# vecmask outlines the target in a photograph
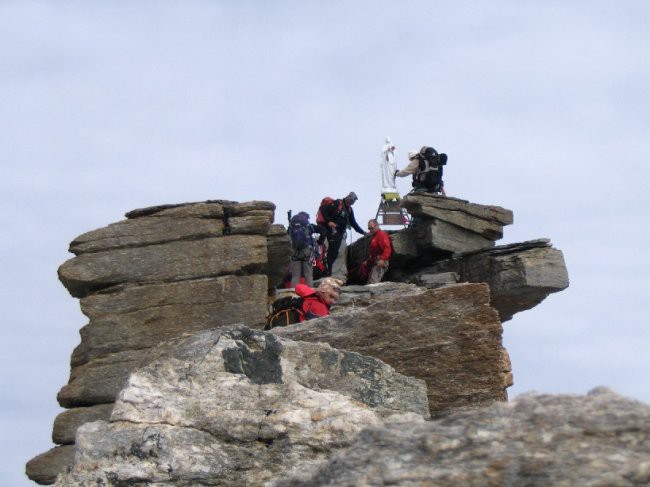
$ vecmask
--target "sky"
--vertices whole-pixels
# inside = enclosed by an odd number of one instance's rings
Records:
[[[503,206],[514,211],[514,224],[505,228],[501,245],[546,237],[564,254],[571,286],[504,324],[504,342],[512,359],[515,385],[509,390],[510,398],[527,391],[582,394],[599,385],[650,403],[649,302],[650,114],[650,2],[629,0],[337,1],[64,1],[0,0],[0,94],[1,302],[0,485],[34,486],[24,475],[24,462],[51,447],[52,421],[60,411],[55,394],[68,381],[70,355],[87,320],[57,278],[56,268],[71,257],[66,247],[77,235],[122,219],[125,212],[138,207],[212,199],[271,200],[277,205],[276,222],[285,223],[287,210],[315,212],[322,196],[340,197],[353,190],[360,196],[354,210],[360,222],[375,215],[380,196],[380,152],[386,135],[397,145],[397,167],[406,166],[408,151],[428,144],[449,155],[444,177],[448,195],[478,203]],[[411,190],[407,178],[397,182],[402,195]]]

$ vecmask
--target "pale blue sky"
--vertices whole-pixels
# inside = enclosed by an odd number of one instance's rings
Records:
[[[504,340],[512,358],[515,380],[510,396],[529,390],[582,393],[599,384],[648,402],[650,265],[648,257],[650,85],[650,3],[643,1],[419,1],[297,2],[155,1],[53,2],[0,0],[0,144],[2,212],[2,367],[0,484],[31,485],[23,476],[25,461],[50,447],[51,422],[59,411],[55,393],[68,381],[70,355],[87,320],[56,278],[56,268],[68,258],[67,245],[77,235],[121,219],[128,209],[159,204],[222,198],[235,200],[266,199],[277,203],[276,221],[284,222],[287,209],[314,211],[321,197],[356,191],[360,198],[355,210],[360,220],[375,215],[380,183],[378,156],[385,136],[390,134],[398,148],[398,167],[405,165],[407,151],[427,143],[450,155],[445,178],[449,194],[478,203],[501,205],[514,211],[515,224],[505,229],[504,244],[548,236],[565,255],[572,286],[505,324]],[[400,180],[400,190],[408,192],[408,181]]]

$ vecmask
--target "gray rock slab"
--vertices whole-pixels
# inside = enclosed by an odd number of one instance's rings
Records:
[[[83,254],[67,261],[59,269],[59,279],[73,296],[82,297],[96,290],[127,282],[142,282],[175,281],[238,273],[254,274],[260,272],[267,263],[267,245],[266,236],[242,235],[233,235],[228,237],[212,238],[194,241],[180,241],[135,248],[129,248]]]
[[[311,320],[300,324],[271,330],[279,336],[301,341],[326,342],[336,348],[354,351],[380,359],[405,375],[425,380],[427,384],[430,413],[436,417],[458,408],[475,407],[506,399],[505,389],[512,379],[504,368],[501,324],[496,310],[490,306],[489,287],[485,284],[458,284],[417,293],[399,293],[388,295],[366,307],[356,307],[333,313],[328,317]]]
[[[226,200],[210,200],[203,202],[158,205],[129,211],[125,216],[128,218],[138,218],[146,216],[179,217],[220,218],[226,218],[229,216],[238,216],[248,212],[253,212],[259,210],[266,210],[275,211],[275,206],[272,202],[266,201],[252,201],[239,203],[234,201]]]
[[[26,465],[26,474],[29,479],[41,485],[50,485],[54,483],[58,474],[66,469],[74,463],[75,449],[74,445],[65,445],[53,448],[44,453],[37,456],[28,461]]]
[[[57,479],[57,486],[76,486],[100,483],[104,485],[260,485],[293,471],[313,468],[334,452],[350,444],[364,426],[422,421],[427,412],[426,387],[422,381],[403,376],[376,359],[334,349],[326,344],[298,343],[281,339],[272,334],[240,326],[227,329],[207,331],[166,343],[151,354],[151,362],[131,375],[126,386],[120,393],[109,422],[99,421],[82,425],[77,432],[77,455],[74,467]]]
[[[477,233],[447,222],[440,220],[420,220],[415,227],[415,239],[421,253],[432,252],[437,256],[441,251],[453,253],[464,253],[494,247],[494,241],[484,237]]]
[[[103,355],[127,350],[149,348],[161,342],[186,333],[238,323],[262,326],[267,312],[267,277],[263,275],[241,276],[230,276],[148,285],[122,285],[81,298],[81,308],[84,314],[90,318],[90,323],[81,329],[81,343],[72,354],[72,365],[76,366]]]
[[[561,291],[570,285],[568,275],[562,252],[552,247],[548,239],[540,239],[533,241],[496,247],[490,250],[462,255],[436,263],[429,267],[421,269],[411,275],[407,280],[416,283],[423,283],[422,276],[432,274],[453,272],[457,274],[462,282],[486,282],[490,287],[492,305],[499,311],[502,321],[510,320],[515,313],[529,309],[539,304],[550,294]]]
[[[258,214],[263,211],[269,211],[273,212],[276,208],[275,204],[269,201],[252,200],[252,201],[229,204],[224,205],[227,209],[229,216],[239,216],[248,214],[251,215]]]
[[[234,216],[227,219],[228,225],[227,230],[229,234],[245,234],[266,235],[268,232],[273,219],[273,211],[258,211],[259,214],[246,214],[242,216]]]
[[[61,388],[57,396],[58,403],[65,408],[82,407],[105,403],[112,403],[131,372],[146,362],[148,349],[133,350],[106,355],[77,366],[72,366],[69,382]]]
[[[100,229],[85,233],[76,238],[70,245],[69,251],[77,255],[89,252],[96,252],[120,248],[139,247],[164,243],[180,240],[194,240],[213,237],[219,237],[223,235],[224,225],[223,220],[194,218],[168,218],[142,217],[144,218],[129,219],[114,223]]]
[[[331,313],[340,313],[349,308],[361,307],[365,307],[388,297],[394,297],[398,295],[411,294],[419,294],[423,290],[414,284],[394,282],[382,282],[380,283],[365,285],[349,285],[341,287],[340,297],[335,306],[331,308]]]
[[[275,224],[270,227],[267,237],[268,253],[268,263],[264,270],[269,279],[269,287],[274,288],[280,285],[289,268],[290,258],[292,253],[290,240],[286,229],[283,225]]]
[[[370,428],[362,432],[353,445],[331,457],[323,466],[305,475],[300,473],[274,483],[276,487],[295,485],[339,486],[344,485],[407,485],[453,487],[461,485],[482,486],[650,486],[650,406],[598,388],[585,396],[529,394],[512,402],[465,413],[453,414],[443,420],[417,424]]]
[[[497,206],[491,205],[483,205],[472,203],[466,200],[450,197],[428,194],[410,194],[403,197],[400,202],[400,206],[407,209],[411,215],[418,217],[430,217],[442,219],[449,218],[452,213],[456,213],[459,216],[463,215],[470,218],[491,222],[500,226],[508,225],[513,223],[513,211]]]
[[[415,284],[423,286],[429,288],[434,288],[457,283],[461,281],[457,273],[453,272],[443,272],[441,273],[419,273],[417,277]]]
[[[113,408],[113,404],[101,404],[99,405],[79,408],[75,408],[67,410],[57,416],[54,422],[52,437],[54,443],[59,444],[74,444],[75,440],[76,431],[82,424],[98,420],[109,420]]]

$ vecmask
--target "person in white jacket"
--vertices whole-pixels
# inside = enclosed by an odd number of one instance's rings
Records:
[[[434,190],[426,187],[426,172],[431,171],[437,171],[438,169],[431,166],[427,167],[424,171],[420,172],[419,166],[420,168],[421,151],[413,150],[408,153],[409,164],[402,170],[395,171],[395,177],[405,177],[411,175],[414,177],[414,191],[418,192],[419,191],[433,192]],[[439,192],[444,196],[446,196],[444,184],[440,178]],[[445,162],[447,156],[443,154]]]

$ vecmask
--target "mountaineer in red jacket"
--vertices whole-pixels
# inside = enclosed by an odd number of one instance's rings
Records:
[[[328,316],[330,312],[330,307],[338,301],[342,281],[340,280],[328,277],[323,279],[316,290],[304,284],[297,284],[295,288],[296,294],[303,298],[302,311],[304,318],[302,317],[301,321],[307,320],[318,317]]]
[[[372,238],[370,242],[368,251],[369,257],[363,262],[362,266],[368,274],[367,284],[379,283],[388,269],[389,261],[392,251],[391,243],[388,234],[381,230],[376,219],[371,219],[368,223],[368,229]]]

